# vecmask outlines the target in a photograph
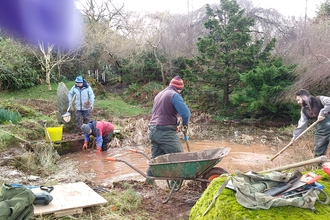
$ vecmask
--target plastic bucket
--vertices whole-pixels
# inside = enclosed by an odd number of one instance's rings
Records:
[[[53,142],[57,142],[62,140],[63,128],[63,126],[59,126],[61,127],[50,127],[46,128],[45,133],[46,138],[46,142],[50,142],[49,139],[50,136],[51,141]],[[49,137],[48,136],[49,133]]]

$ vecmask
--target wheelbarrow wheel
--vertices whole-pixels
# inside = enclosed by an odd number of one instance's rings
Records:
[[[229,173],[227,171],[221,168],[217,167],[213,167],[213,168],[209,170],[209,171],[204,174],[202,178],[208,180],[212,181],[215,177],[216,178],[225,173]],[[203,191],[207,188],[210,183],[208,182],[201,182],[201,186]]]

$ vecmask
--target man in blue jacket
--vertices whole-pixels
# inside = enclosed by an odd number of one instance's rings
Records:
[[[153,106],[152,113],[152,117],[149,124],[149,136],[151,143],[151,153],[153,158],[166,154],[172,153],[183,152],[183,149],[179,138],[177,134],[177,124],[178,126],[177,116],[180,115],[182,119],[182,124],[184,129],[187,129],[188,123],[189,122],[191,113],[180,94],[184,86],[183,81],[179,76],[175,76],[171,81],[168,87],[156,95]],[[147,173],[148,177],[153,175],[149,167]]]
[[[75,85],[71,88],[68,94],[69,104],[72,107],[72,103],[74,95],[75,95],[76,121],[76,132],[78,133],[82,124],[83,123],[87,124],[90,120],[90,112],[93,108],[94,104],[94,99],[95,97],[93,91],[91,87],[82,76],[78,76],[75,81]]]

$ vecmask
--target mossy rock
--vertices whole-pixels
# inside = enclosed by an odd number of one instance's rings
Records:
[[[231,220],[249,220],[258,219],[267,220],[308,219],[318,220],[329,219],[330,213],[330,206],[316,202],[315,204],[316,214],[309,209],[305,209],[291,206],[273,207],[267,210],[256,210],[248,209],[240,205],[236,200],[235,194],[232,190],[225,188],[217,198],[212,208],[204,215],[203,214],[211,203],[213,198],[217,193],[223,182],[225,181],[226,177],[220,177],[215,179],[214,179],[204,192],[201,197],[196,203],[191,210],[189,219],[192,220]],[[321,170],[315,170],[310,172],[312,172],[322,176],[322,178],[317,182],[324,185],[324,191],[330,196],[330,177]]]

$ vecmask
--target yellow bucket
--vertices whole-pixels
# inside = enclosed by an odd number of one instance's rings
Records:
[[[63,125],[59,127],[50,127],[46,128],[45,133],[46,138],[46,142],[50,142],[49,139],[50,136],[51,141],[53,142],[57,142],[62,140],[63,129]],[[49,136],[48,135],[49,133]]]

